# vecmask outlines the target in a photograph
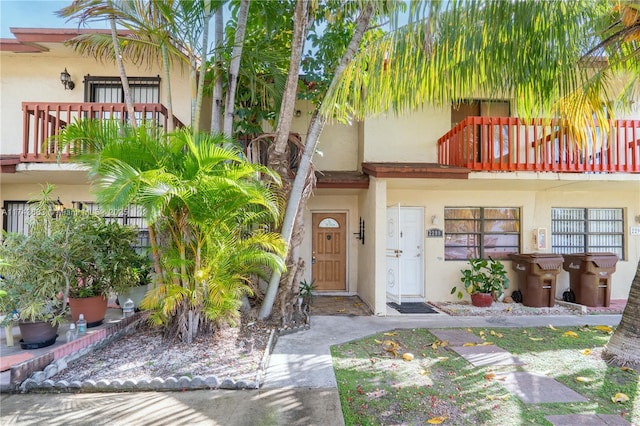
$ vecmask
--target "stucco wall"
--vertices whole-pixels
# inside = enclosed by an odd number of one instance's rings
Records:
[[[389,191],[387,205],[399,204],[406,206],[425,207],[425,230],[434,227],[444,229],[444,208],[460,206],[487,207],[521,207],[522,236],[521,241],[522,252],[529,253],[536,252],[532,236],[534,228],[544,227],[551,231],[551,207],[608,207],[623,208],[625,212],[625,247],[626,259],[618,261],[616,272],[612,275],[611,298],[626,298],[640,257],[640,236],[630,236],[630,226],[639,226],[635,218],[640,210],[640,191],[634,193],[619,191],[600,192],[526,191],[428,191],[395,189]],[[460,270],[466,268],[468,264],[464,261],[444,261],[444,238],[425,238],[425,289],[426,299],[435,301],[452,300],[450,293],[451,286],[459,284]],[[569,286],[569,274],[563,270],[557,277],[556,293],[559,297]],[[511,289],[506,294],[517,288],[517,279],[511,268],[511,261],[505,261],[512,283]],[[438,219],[439,225],[433,225],[430,218],[435,215]],[[380,262],[384,252],[377,255]]]
[[[321,134],[316,152],[312,159],[316,170],[341,171],[351,171],[359,169],[358,150],[358,136],[359,130],[357,125],[352,126],[331,122],[325,125]],[[307,101],[297,101],[295,109],[300,112],[300,117],[293,117],[291,131],[300,134],[304,143],[305,143],[313,109],[313,105]]]
[[[437,162],[437,139],[451,129],[451,114],[449,108],[439,109],[425,107],[425,108],[401,117],[396,117],[392,115],[385,115],[367,120],[363,126],[364,138],[366,142],[363,151],[363,162]]]

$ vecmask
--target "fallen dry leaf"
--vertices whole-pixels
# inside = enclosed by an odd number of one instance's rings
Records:
[[[595,380],[587,377],[579,376],[575,378],[576,381],[581,382],[587,383],[592,382]]]
[[[337,313],[341,313],[346,312],[346,309],[340,309],[336,310]]]
[[[488,373],[484,375],[484,379],[489,380],[494,379],[496,375],[493,373]]]
[[[382,334],[385,336],[395,336],[399,333],[395,332],[386,332]]]
[[[573,338],[577,338],[578,336],[578,334],[572,331],[567,331],[563,333],[563,336],[571,337]]]
[[[592,327],[600,331],[602,331],[606,333],[612,333],[613,331],[612,327],[599,325],[597,326]]]
[[[476,346],[476,344],[471,342],[467,342],[463,344],[463,348],[464,347]]]
[[[620,393],[616,393],[611,399],[614,403],[622,402],[623,403],[629,401],[629,397],[626,394],[622,393],[618,392]]]
[[[403,360],[408,361],[412,361],[414,359],[414,355],[411,353],[407,352],[402,355]]]
[[[624,366],[619,368],[623,371],[635,372],[635,370],[634,369],[629,367]]]
[[[438,417],[434,417],[428,420],[427,421],[428,424],[440,424],[444,422],[448,417],[446,416],[436,416]]]
[[[424,369],[420,371],[419,374],[425,376],[423,375],[427,375],[429,374],[428,370]]]
[[[545,339],[541,337],[538,338],[530,337],[529,337],[530,340],[535,341],[541,341]]]
[[[557,332],[558,329],[554,327],[554,326],[550,324],[551,325],[548,325],[549,328],[553,330],[556,330]]]
[[[589,349],[585,349],[580,352],[582,353],[580,354],[587,355],[591,354],[591,350]]]

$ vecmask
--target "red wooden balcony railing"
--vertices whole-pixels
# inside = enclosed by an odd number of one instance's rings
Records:
[[[69,157],[69,149],[65,152],[58,152],[57,144],[49,143],[49,139],[56,134],[68,124],[82,118],[127,120],[128,115],[126,104],[114,103],[56,103],[22,102],[23,114],[23,147],[20,161],[25,162],[53,162],[58,161],[59,157],[64,160]],[[166,108],[161,104],[133,104],[137,122],[148,121],[154,121],[166,130],[169,119]],[[174,117],[176,127],[183,126],[181,122]]]
[[[524,120],[516,117],[467,117],[438,140],[438,162],[442,164],[465,167],[475,171],[500,171],[593,172],[608,173],[613,172],[640,173],[640,120],[624,120],[610,121],[608,131],[599,127],[586,127],[580,140],[571,133],[569,128],[558,121],[539,119]]]

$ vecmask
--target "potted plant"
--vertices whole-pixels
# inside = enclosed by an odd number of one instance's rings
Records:
[[[145,296],[149,289],[151,282],[150,275],[151,265],[148,257],[143,256],[139,256],[131,262],[138,279],[138,284],[135,286],[131,286],[118,291],[116,300],[117,304],[123,307],[127,300],[131,300],[134,304],[135,311],[140,310],[141,301]]]
[[[312,293],[315,288],[315,280],[312,280],[309,284],[305,279],[299,283],[299,295],[302,299],[302,305],[307,308],[310,308],[313,298],[313,293]]]
[[[58,325],[65,319],[66,305],[60,293],[64,286],[65,278],[74,275],[74,267],[63,259],[60,248],[67,240],[68,235],[61,227],[55,226],[55,213],[54,204],[48,196],[52,188],[49,187],[43,191],[43,199],[31,205],[30,213],[32,219],[29,224],[30,236],[14,233],[6,233],[0,247],[0,313],[4,315],[3,325],[19,324],[21,334],[21,346],[25,349],[33,349],[47,346],[55,342]]]
[[[487,259],[469,259],[470,268],[461,270],[462,275],[461,279],[464,289],[471,297],[473,306],[487,307],[491,305],[493,301],[503,294],[504,290],[508,288],[510,282],[504,265],[499,261],[490,257]],[[458,300],[462,298],[464,293],[455,286],[451,289],[451,294],[457,293]]]
[[[137,237],[137,233],[133,228],[121,225],[115,222],[107,223],[102,217],[77,210],[69,210],[64,214],[73,216],[76,231],[83,242],[87,256],[75,258],[74,262],[76,269],[76,276],[69,284],[67,293],[69,297],[69,304],[73,320],[76,321],[81,313],[87,321],[87,327],[93,327],[101,324],[104,319],[107,308],[107,301],[110,294],[119,294],[139,284],[143,272],[139,267],[143,262],[142,256],[137,253],[133,247]]]

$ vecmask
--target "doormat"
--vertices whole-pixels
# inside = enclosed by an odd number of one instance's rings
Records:
[[[425,303],[421,302],[414,302],[398,304],[394,302],[387,303],[387,305],[392,308],[403,314],[422,314],[439,313],[430,306]]]

